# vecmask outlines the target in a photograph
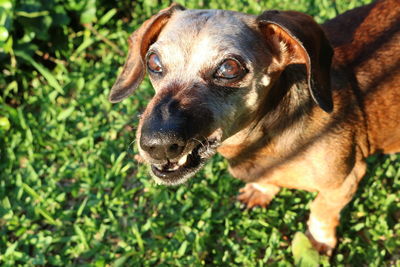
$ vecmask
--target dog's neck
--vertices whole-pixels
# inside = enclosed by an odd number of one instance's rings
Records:
[[[297,127],[303,128],[304,118],[309,116],[313,106],[314,105],[308,89],[308,84],[305,78],[306,74],[305,65],[289,65],[281,74],[279,79],[270,90],[259,108],[259,110],[256,123],[261,125],[264,132],[266,134],[272,139],[278,137],[288,129]]]

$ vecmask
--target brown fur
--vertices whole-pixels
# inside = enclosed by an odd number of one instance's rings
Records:
[[[153,17],[139,30],[133,34],[139,53],[130,52],[123,72],[112,90],[110,97],[111,101],[120,101],[137,87],[144,75],[144,54],[151,44],[150,39],[154,42],[169,71],[162,79],[151,78],[157,93],[146,109],[139,125],[138,138],[143,124],[169,93],[177,102],[179,109],[189,113],[191,119],[187,126],[193,139],[211,140],[211,136],[221,142],[217,150],[229,161],[231,175],[248,183],[240,192],[239,199],[250,208],[258,205],[266,207],[282,187],[319,192],[311,207],[308,236],[319,251],[330,254],[337,244],[336,231],[342,208],[350,201],[366,171],[365,158],[374,153],[400,153],[400,57],[400,9],[398,0],[383,0],[345,13],[319,27],[309,15],[296,12],[267,11],[257,17],[234,12],[216,11],[186,11],[181,7],[175,5]],[[224,86],[215,85],[209,75],[219,61],[218,57],[230,47],[221,48],[221,43],[231,44],[233,51],[242,50],[245,63],[249,69],[244,78]],[[178,40],[180,27],[193,20],[196,26],[184,39]],[[209,51],[199,50],[195,40],[211,46]],[[155,162],[148,153],[141,150],[143,157],[150,163]],[[189,141],[182,155],[192,150],[195,145]],[[207,24],[209,20],[223,21],[224,29],[217,23]],[[185,52],[174,57],[170,55],[181,50]],[[227,42],[214,41],[213,37],[220,38]],[[197,62],[209,56],[205,63]],[[191,61],[191,66],[181,67]],[[200,56],[193,51],[204,53]],[[186,181],[188,176],[178,182]],[[141,43],[140,38],[147,41]]]

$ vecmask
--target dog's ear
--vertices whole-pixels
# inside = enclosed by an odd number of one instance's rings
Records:
[[[118,77],[110,92],[109,101],[113,103],[121,101],[131,94],[141,83],[146,73],[145,62],[145,56],[150,45],[155,42],[162,29],[167,23],[174,11],[179,10],[184,10],[185,8],[178,4],[174,3],[168,7],[144,22],[141,27],[134,32],[129,38],[129,50],[126,62],[121,73]]]
[[[272,10],[265,12],[257,18],[258,25],[274,55],[277,57],[278,62],[284,66],[291,64],[305,64],[307,72],[307,81],[311,95],[315,102],[326,112],[332,112],[333,106],[332,95],[330,81],[330,70],[333,51],[321,27],[309,16],[305,14],[293,11],[280,11]]]

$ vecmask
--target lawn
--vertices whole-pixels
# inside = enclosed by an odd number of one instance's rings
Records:
[[[118,104],[110,104],[107,99],[111,87],[124,62],[127,49],[127,37],[149,16],[170,3],[163,0],[114,1],[100,0],[0,0],[0,265],[5,266],[283,266],[295,265],[290,244],[294,234],[305,230],[310,203],[316,195],[302,191],[283,190],[267,209],[243,210],[236,200],[238,189],[244,184],[228,174],[226,161],[217,155],[187,184],[173,188],[156,185],[148,174],[147,167],[136,162],[135,130],[139,115],[154,92],[147,79],[134,95]],[[400,155],[378,156],[368,158],[369,168],[355,198],[344,211],[339,229],[340,242],[332,258],[321,257],[320,262],[325,266],[400,266]],[[369,0],[253,0],[239,1],[217,0],[177,0],[188,8],[222,8],[258,14],[267,9],[298,10],[312,15],[320,23],[347,10],[371,1]]]

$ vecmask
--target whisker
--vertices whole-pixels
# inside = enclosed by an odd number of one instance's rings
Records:
[[[197,141],[200,145],[201,143],[202,147],[207,147],[203,144],[204,143],[199,140],[195,138],[192,138],[192,140]]]
[[[134,154],[133,144],[136,142],[136,137],[134,140],[129,143],[126,149],[126,152],[130,154]]]

